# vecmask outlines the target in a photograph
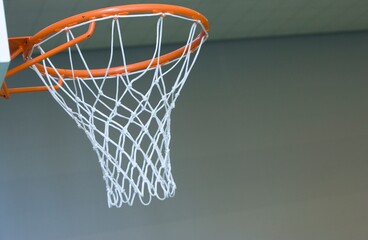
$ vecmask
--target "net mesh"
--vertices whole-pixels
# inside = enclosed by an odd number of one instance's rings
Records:
[[[169,15],[155,14],[140,15],[116,16],[95,20],[109,22],[111,33],[110,38],[110,51],[107,63],[105,77],[96,77],[92,75],[89,64],[80,43],[68,49],[69,64],[72,71],[76,69],[76,62],[81,62],[77,69],[83,68],[89,72],[89,77],[81,78],[77,76],[65,77],[58,73],[56,64],[50,57],[41,62],[42,68],[32,67],[37,73],[53,97],[85,133],[92,144],[93,148],[97,154],[106,186],[108,206],[120,207],[125,203],[132,205],[137,198],[145,205],[150,203],[154,196],[160,200],[174,196],[176,186],[171,172],[170,153],[170,116],[180,92],[197,57],[204,39],[193,54],[187,50],[178,58],[168,63],[160,64],[160,58],[162,54],[163,22]],[[118,74],[114,76],[108,76],[108,72],[115,60],[117,55],[125,68],[129,63],[124,46],[121,22],[123,17],[143,17],[145,16],[156,17],[156,42],[152,56],[152,60],[145,69],[132,73]],[[190,23],[186,46],[189,50],[201,24],[196,21],[179,17]],[[54,36],[64,34],[68,42],[74,38],[79,25],[59,30]],[[52,36],[33,47],[41,54],[44,53],[47,42],[53,38]],[[48,72],[50,68],[55,71],[56,75]],[[153,64],[155,57],[159,64]]]

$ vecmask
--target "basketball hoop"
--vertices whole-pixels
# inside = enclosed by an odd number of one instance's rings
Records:
[[[33,69],[42,81],[44,85],[18,88],[9,88],[4,80],[0,95],[7,99],[11,94],[28,92],[49,91],[53,97],[86,134],[98,156],[106,186],[109,207],[120,207],[125,203],[132,205],[136,197],[144,204],[149,204],[154,196],[161,200],[173,196],[176,188],[171,172],[170,153],[169,145],[171,137],[170,131],[171,113],[182,88],[196,60],[202,45],[208,36],[209,26],[207,19],[198,12],[183,7],[159,4],[134,4],[101,9],[79,14],[53,24],[31,37],[11,38],[9,42],[12,60],[22,53],[25,63],[8,70],[6,78],[27,68]],[[150,59],[141,61],[130,63],[124,45],[124,21],[148,18],[155,23],[155,44]],[[100,25],[106,23],[110,30],[110,38],[108,58],[104,67],[94,68],[87,59],[83,44],[91,38]],[[177,20],[188,25],[189,32],[186,37],[184,46],[168,52],[164,52],[162,43],[164,28],[164,22],[168,19]],[[59,67],[52,56],[62,52],[68,55],[68,67]],[[64,43],[53,45],[54,39],[62,36],[66,39]],[[118,55],[120,65],[114,66]]]

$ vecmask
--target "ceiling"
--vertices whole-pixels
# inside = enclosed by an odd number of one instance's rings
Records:
[[[209,40],[221,40],[292,35],[354,31],[363,31],[368,30],[368,0],[233,0],[229,1],[217,0],[160,0],[159,3],[176,4],[194,9],[202,13],[209,19],[211,28]],[[4,0],[9,37],[27,35],[32,35],[50,24],[67,17],[79,13],[103,7],[135,3],[147,3],[152,1],[81,0]],[[135,45],[142,45],[147,44],[145,37],[141,35],[128,44]],[[107,47],[97,43],[94,47],[98,48]],[[172,38],[172,43],[179,40]]]

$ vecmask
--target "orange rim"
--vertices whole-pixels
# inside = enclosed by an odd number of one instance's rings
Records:
[[[188,43],[190,48],[186,45],[169,53],[160,56],[160,64],[164,64],[173,60],[181,56],[186,51],[195,51],[203,39],[207,37],[209,30],[209,24],[207,19],[201,14],[191,9],[179,6],[162,4],[131,4],[104,8],[83,13],[65,19],[48,26],[31,37],[27,37],[27,41],[15,41],[9,40],[13,44],[20,44],[16,47],[13,47],[12,51],[17,53],[14,57],[22,52],[26,60],[32,51],[34,45],[39,43],[44,39],[53,34],[67,27],[71,27],[78,24],[96,19],[117,15],[119,16],[126,15],[148,13],[146,14],[166,13],[173,14],[189,18],[200,22],[204,28],[192,42]],[[39,69],[41,73],[46,73],[43,67],[39,62],[60,52],[74,45],[87,39],[93,34],[95,26],[95,22],[91,22],[88,31],[80,36],[32,59],[27,60],[22,64],[15,67],[7,71],[6,78],[33,65]],[[87,70],[55,69],[49,67],[46,68],[47,74],[58,77],[58,73],[65,77],[75,77],[86,78],[92,75],[97,77],[106,75],[106,68],[98,69],[91,69],[89,73]],[[107,74],[109,76],[142,70],[150,65],[154,67],[159,63],[157,58],[130,64],[125,67],[121,66],[110,68]],[[7,88],[5,82],[0,93],[3,97],[7,97],[12,93],[30,92],[41,91],[46,91],[49,87],[42,86],[11,89]]]

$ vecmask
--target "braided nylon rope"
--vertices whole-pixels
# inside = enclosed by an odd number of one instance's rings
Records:
[[[64,78],[60,75],[56,77],[48,74],[46,67],[50,67],[56,71],[56,67],[49,57],[42,62],[45,73],[41,73],[37,68],[33,67],[45,85],[49,87],[49,92],[68,114],[86,134],[98,156],[106,186],[108,206],[122,207],[123,202],[132,205],[136,197],[145,205],[149,204],[153,197],[163,200],[174,195],[176,186],[171,173],[170,154],[170,116],[180,92],[197,57],[204,38],[194,54],[185,50],[181,57],[169,63],[152,67],[152,61],[146,69],[137,72],[113,76],[95,77],[91,75],[87,78]],[[119,22],[124,16],[104,18],[103,20],[111,22],[111,47],[107,70],[111,67],[114,54],[118,51],[124,66],[128,66]],[[157,15],[156,44],[152,59],[160,57],[164,16]],[[84,69],[89,70],[90,68],[79,45],[75,45],[73,51],[69,49],[70,67],[73,71],[76,56],[82,61]],[[187,42],[188,49],[196,34],[197,22],[192,20]],[[68,41],[74,39],[73,30],[79,26],[73,26],[73,29],[64,29],[54,35],[64,33]],[[48,41],[44,41],[35,46],[41,53],[45,52],[42,45]],[[115,48],[116,44],[114,34],[118,35],[118,49]],[[58,84],[59,79],[63,79],[63,85]],[[59,90],[54,89],[53,85],[60,86]],[[169,73],[175,71],[174,77]]]

